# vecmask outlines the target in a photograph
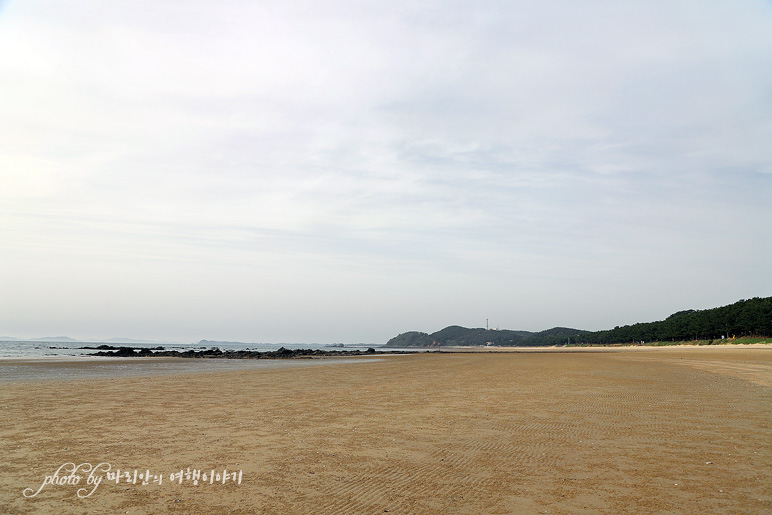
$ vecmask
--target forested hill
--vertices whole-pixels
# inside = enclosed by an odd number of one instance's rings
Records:
[[[558,327],[537,333],[525,331],[499,330],[487,330],[483,328],[466,328],[459,326],[451,326],[431,334],[413,331],[401,334],[387,342],[386,347],[410,347],[463,346],[484,346],[490,344],[497,346],[538,346],[555,345],[566,343],[569,337],[576,344],[575,336],[586,332],[577,329],[563,328]]]
[[[663,341],[719,340],[723,337],[727,338],[747,336],[772,336],[772,297],[737,301],[731,305],[704,310],[686,310],[675,313],[664,320],[616,327],[612,329],[593,332],[560,327],[538,332],[502,330],[471,329],[458,326],[451,326],[431,334],[413,331],[401,334],[388,341],[387,347],[477,346],[490,344],[498,346],[542,346],[570,344],[606,344]]]
[[[727,306],[703,310],[686,310],[678,312],[661,321],[618,327],[613,329],[582,334],[580,338],[583,343],[597,344],[634,342],[710,340],[747,336],[772,336],[772,297],[742,300]]]

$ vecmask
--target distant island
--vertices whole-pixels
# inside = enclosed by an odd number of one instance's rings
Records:
[[[106,339],[104,340],[100,340],[100,342],[109,343],[116,343],[137,344],[147,344],[162,343],[156,341],[150,340],[138,339],[118,337]]]
[[[450,326],[431,334],[415,331],[403,333],[389,340],[385,347],[400,348],[411,347],[476,346],[523,346],[527,347],[567,345],[652,344],[669,344],[680,342],[720,343],[740,339],[746,343],[772,338],[772,297],[757,298],[742,300],[730,305],[704,310],[685,310],[675,313],[661,321],[633,324],[600,331],[588,331],[561,327],[557,327],[539,332],[507,330],[496,330]]]
[[[79,341],[72,338],[65,336],[56,336],[52,337],[47,337],[33,338],[28,341],[46,342],[61,343],[70,343],[74,342],[76,343]]]

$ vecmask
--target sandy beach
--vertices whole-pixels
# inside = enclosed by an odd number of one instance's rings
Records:
[[[759,346],[721,348],[624,348],[575,352],[448,353],[389,356],[366,362],[193,374],[0,384],[0,513],[218,513],[311,514],[710,513],[772,513],[772,348]],[[47,475],[58,484],[43,484]]]

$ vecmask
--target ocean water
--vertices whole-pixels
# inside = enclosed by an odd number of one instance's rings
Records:
[[[346,345],[342,348],[319,344],[308,344],[286,343],[280,344],[258,343],[227,343],[217,344],[211,341],[212,345],[191,344],[137,343],[91,342],[52,342],[30,341],[0,341],[0,359],[29,359],[60,358],[84,358],[88,359],[87,354],[92,354],[99,351],[94,349],[83,349],[83,347],[96,347],[102,345],[110,345],[114,347],[126,346],[136,348],[153,348],[162,347],[166,350],[180,351],[209,349],[216,345],[221,350],[250,350],[264,352],[277,350],[282,347],[289,349],[311,349],[348,351],[365,350],[369,347],[378,348],[374,345]]]
[[[104,379],[120,377],[141,377],[158,375],[262,369],[302,367],[341,363],[364,363],[379,360],[374,356],[366,356],[346,358],[261,360],[254,359],[195,359],[167,358],[149,359],[140,357],[130,358],[118,358],[91,356],[86,355],[98,351],[81,347],[95,347],[103,344],[98,342],[49,342],[27,341],[0,341],[0,384],[33,381],[87,379]],[[362,349],[367,350],[368,346],[348,346],[341,348],[317,344],[237,344],[218,345],[221,350],[248,350],[267,351],[276,350],[283,346],[292,349],[353,350]],[[122,344],[108,343],[106,345],[155,348],[161,345],[166,350],[202,350],[212,346],[172,344]]]
[[[301,359],[202,359],[162,358],[157,359],[137,358],[94,358],[81,361],[63,360],[28,360],[20,359],[0,362],[0,384],[46,381],[61,381],[79,379],[107,379],[123,377],[144,377],[175,374],[224,372],[244,370],[291,368],[337,364],[365,363],[379,361],[384,358],[373,356],[362,356],[346,358]]]

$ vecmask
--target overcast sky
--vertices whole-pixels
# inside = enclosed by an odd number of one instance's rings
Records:
[[[592,330],[663,318],[680,309],[704,309],[772,293],[772,2],[760,0],[585,1],[479,0],[389,2],[344,0],[231,1],[0,0],[0,335],[23,337],[62,335],[86,339],[128,337],[188,342],[203,338],[252,342],[383,342],[407,330],[435,331],[452,324],[538,331],[559,325]]]

